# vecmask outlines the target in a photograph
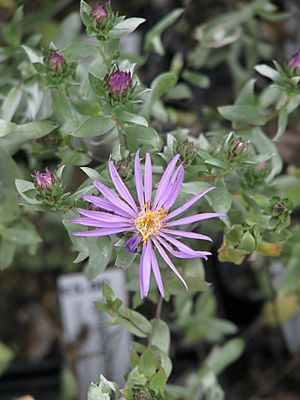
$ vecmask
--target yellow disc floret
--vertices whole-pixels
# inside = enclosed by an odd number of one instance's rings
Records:
[[[164,208],[160,208],[156,210],[151,210],[148,203],[146,203],[142,211],[138,215],[135,221],[135,226],[138,231],[142,237],[142,241],[144,242],[151,236],[157,236],[161,227],[165,225],[161,220],[167,216],[167,212]]]

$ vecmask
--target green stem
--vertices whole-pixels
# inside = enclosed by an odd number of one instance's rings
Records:
[[[158,323],[161,318],[162,307],[163,303],[163,299],[160,295],[159,297],[159,300],[157,304],[155,316],[155,320],[153,326],[152,332],[148,339],[148,348],[151,347],[154,333],[156,329]]]

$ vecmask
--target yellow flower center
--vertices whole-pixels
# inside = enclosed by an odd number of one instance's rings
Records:
[[[162,221],[163,218],[167,216],[167,212],[164,208],[160,208],[154,211],[149,209],[149,204],[145,203],[143,210],[139,214],[135,222],[135,226],[138,231],[142,237],[142,241],[144,242],[151,236],[157,236],[161,227],[165,225]]]

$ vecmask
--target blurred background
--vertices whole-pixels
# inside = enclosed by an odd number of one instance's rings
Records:
[[[28,243],[19,249],[12,266],[0,272],[0,382],[0,400],[7,400],[28,395],[40,400],[64,400],[79,399],[78,388],[86,379],[78,367],[83,346],[91,339],[88,319],[79,326],[74,337],[66,315],[89,298],[90,303],[98,297],[97,287],[88,287],[74,274],[83,270],[84,263],[73,264],[74,256],[69,238],[58,216],[50,213],[30,216],[38,234],[29,238]],[[283,0],[273,1],[279,12],[291,14],[287,19],[265,18],[261,15],[244,15],[236,20],[236,26],[224,36],[212,38],[212,42],[203,56],[203,24],[233,12],[244,10],[252,1],[218,0],[138,0],[124,1],[112,0],[112,6],[122,15],[144,17],[147,22],[123,43],[123,50],[139,58],[143,56],[142,43],[146,31],[175,8],[183,7],[186,11],[176,24],[166,30],[163,36],[165,55],[152,54],[140,64],[138,74],[147,86],[158,73],[168,70],[176,55],[204,76],[198,87],[191,88],[182,84],[179,94],[174,91],[166,100],[170,117],[166,123],[154,122],[156,129],[162,133],[175,128],[179,123],[189,128],[192,135],[207,130],[216,107],[232,103],[235,95],[250,77],[258,78],[257,87],[262,89],[265,81],[252,70],[254,65],[274,59],[283,64],[300,46],[300,33],[299,28],[300,6],[299,0]],[[207,277],[216,290],[206,296],[216,315],[236,324],[247,344],[245,351],[241,358],[220,375],[220,381],[228,400],[262,399],[300,400],[300,333],[299,311],[292,298],[285,305],[288,318],[275,325],[270,314],[269,323],[262,319],[265,298],[257,289],[257,277],[255,271],[246,264],[241,267],[226,263],[220,264],[215,256],[206,266]],[[38,35],[37,47],[47,48],[52,41],[61,49],[73,40],[86,37],[79,16],[79,2],[70,0],[30,0],[26,1],[0,0],[0,25],[10,21],[17,7],[24,5],[24,36]],[[221,341],[223,334],[211,340],[209,331],[199,334],[197,340],[183,341],[181,329],[177,327],[172,336],[171,358],[175,361],[170,383],[182,383],[190,371],[198,368],[211,347],[211,343]],[[286,166],[300,167],[299,113],[278,147]],[[129,362],[129,335],[118,333],[122,336],[123,350],[121,371],[101,371],[103,357],[118,357],[105,352],[97,357],[94,374],[117,374],[120,382]],[[110,149],[109,145],[92,150],[93,166],[107,159]],[[55,138],[47,137],[36,142],[37,148],[56,146]],[[138,310],[151,317],[155,311],[153,304],[149,300]],[[164,308],[162,318],[171,324],[173,305],[168,303]],[[78,171],[68,170],[76,188],[84,178]],[[25,152],[20,151],[14,157],[18,164],[29,167]],[[49,152],[42,161],[43,167],[57,164]],[[119,289],[119,296],[130,304],[132,300],[124,288]],[[7,69],[2,69],[0,90],[4,85]],[[74,298],[65,301],[64,294],[74,290]],[[271,269],[275,279],[280,266],[274,264]],[[106,346],[103,332],[101,343],[95,342],[100,349]],[[95,329],[104,325],[99,318]],[[0,61],[3,46],[0,36]],[[85,359],[96,354],[84,353]],[[36,152],[36,165],[41,163]],[[71,281],[62,280],[70,274]]]

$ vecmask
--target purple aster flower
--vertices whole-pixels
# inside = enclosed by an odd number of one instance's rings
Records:
[[[300,70],[300,51],[297,52],[291,56],[290,61],[289,59],[289,63],[290,67],[294,68],[298,70]]]
[[[57,52],[54,52],[50,55],[49,60],[49,65],[53,70],[57,72],[59,70],[65,65],[65,60],[63,56]]]
[[[132,82],[131,73],[118,70],[114,70],[109,76],[107,82],[108,86],[111,91],[112,92],[118,94],[123,94],[127,92],[130,87]]]
[[[52,187],[55,182],[55,176],[49,171],[47,167],[44,173],[37,171],[35,173],[35,183],[37,188],[42,189],[48,189]]]
[[[156,256],[156,251],[187,288],[185,281],[181,276],[167,253],[178,258],[205,258],[212,253],[205,251],[196,251],[191,248],[176,238],[189,238],[212,241],[208,236],[198,233],[175,229],[179,226],[221,216],[223,214],[213,213],[205,213],[184,217],[178,217],[206,194],[211,191],[213,187],[207,188],[176,209],[170,212],[181,190],[184,177],[184,170],[182,165],[176,166],[179,159],[179,154],[174,157],[167,167],[157,187],[156,194],[152,196],[152,168],[150,154],[146,154],[144,176],[142,176],[139,155],[138,151],[135,158],[135,182],[138,201],[137,204],[121,179],[112,161],[109,162],[110,177],[119,195],[99,181],[95,181],[94,185],[103,197],[84,195],[83,199],[106,211],[92,211],[78,208],[78,212],[84,217],[72,219],[74,223],[97,228],[93,230],[73,233],[77,236],[102,236],[121,233],[132,233],[131,238],[126,243],[125,248],[130,252],[137,252],[139,246],[141,247],[140,270],[140,292],[142,298],[146,297],[149,290],[151,269],[160,292],[164,298],[164,290],[161,275]]]
[[[98,23],[103,21],[107,16],[107,10],[105,6],[106,5],[96,4],[92,9],[90,13],[90,18]]]

